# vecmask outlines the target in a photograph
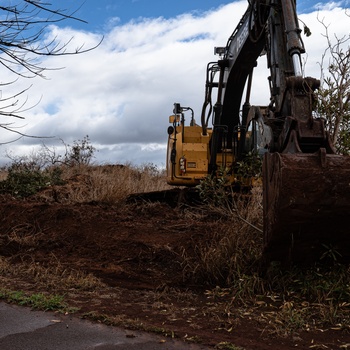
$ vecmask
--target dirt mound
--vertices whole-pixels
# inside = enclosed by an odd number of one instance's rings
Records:
[[[346,342],[350,343],[349,335],[334,331],[311,333],[305,332],[282,338],[270,329],[267,320],[261,317],[262,310],[256,305],[249,307],[236,307],[233,296],[227,293],[209,291],[209,286],[196,284],[184,275],[184,260],[183,252],[196,254],[198,243],[210,242],[214,230],[218,224],[218,218],[202,215],[196,215],[159,203],[138,204],[113,206],[99,203],[68,204],[33,201],[18,201],[4,195],[0,200],[0,233],[1,283],[3,287],[30,292],[46,292],[64,295],[70,306],[78,308],[79,315],[108,323],[137,328],[179,337],[188,341],[200,341],[223,349],[230,343],[249,349],[277,349],[308,348],[319,343],[334,349]]]

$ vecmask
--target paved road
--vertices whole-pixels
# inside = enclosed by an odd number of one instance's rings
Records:
[[[0,349],[3,350],[137,350],[171,350],[175,349],[186,350],[207,350],[210,348],[194,344],[187,344],[167,338],[141,332],[123,330],[123,329],[98,324],[72,317],[48,312],[32,311],[28,309],[0,302]]]

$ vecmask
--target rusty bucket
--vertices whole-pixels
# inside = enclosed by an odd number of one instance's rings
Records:
[[[271,153],[265,154],[263,166],[264,196],[264,247],[265,257],[270,261],[279,261],[284,264],[297,263],[308,263],[331,259],[339,261],[350,261],[350,157],[325,153],[325,149],[321,149],[316,154],[299,153],[295,154]]]

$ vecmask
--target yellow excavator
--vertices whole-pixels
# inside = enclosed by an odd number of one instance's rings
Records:
[[[249,0],[248,8],[224,47],[214,48],[220,59],[216,62],[210,62],[207,67],[204,104],[202,109],[200,126],[196,123],[193,110],[175,103],[168,130],[167,167],[167,181],[170,185],[191,187],[198,185],[207,175],[216,176],[223,168],[233,184],[237,179],[237,164],[253,153],[263,158],[263,174],[264,255],[270,260],[301,262],[318,260],[324,250],[334,250],[344,260],[350,259],[349,231],[350,197],[350,158],[336,154],[323,119],[314,117],[315,93],[321,82],[313,77],[303,77],[302,56],[305,52],[297,17],[295,0]],[[253,73],[260,55],[266,55],[269,74],[270,99],[265,106],[255,106],[250,103]],[[185,125],[187,113],[191,114],[189,124]]]

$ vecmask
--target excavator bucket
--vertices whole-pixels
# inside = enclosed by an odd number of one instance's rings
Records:
[[[264,244],[265,256],[269,262],[278,261],[284,264],[294,263],[303,264],[330,259],[342,262],[350,260],[350,157],[328,154],[323,148],[318,152],[314,154],[295,153],[297,154],[266,153],[263,166],[264,196]]]

